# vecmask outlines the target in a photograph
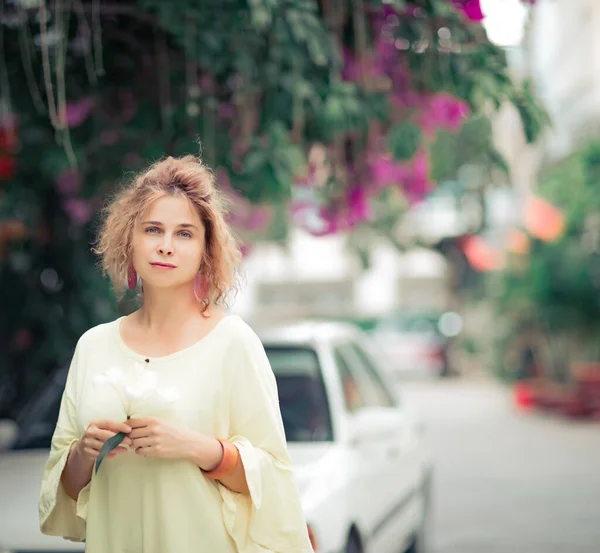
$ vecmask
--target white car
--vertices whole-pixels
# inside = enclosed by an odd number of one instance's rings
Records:
[[[281,409],[291,456],[295,467],[304,510],[315,553],[423,553],[425,544],[431,488],[431,461],[418,422],[400,404],[397,395],[377,363],[371,342],[354,326],[336,323],[306,322],[259,333],[277,379]],[[32,553],[83,550],[82,545],[41,534],[38,527],[37,503],[42,471],[56,419],[66,372],[61,370],[24,412],[18,438],[11,449],[0,454],[0,553]],[[4,422],[0,435],[8,430],[8,423]]]

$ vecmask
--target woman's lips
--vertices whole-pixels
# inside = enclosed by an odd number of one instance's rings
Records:
[[[152,263],[150,264],[154,267],[168,269],[172,269],[177,267],[175,266],[170,264],[164,263]]]

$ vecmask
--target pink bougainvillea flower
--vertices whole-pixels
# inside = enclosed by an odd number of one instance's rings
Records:
[[[470,109],[468,105],[465,101],[454,97],[448,94],[443,93],[435,96],[432,101],[431,106],[434,114],[441,127],[454,132],[459,131],[463,123],[470,113]]]
[[[269,208],[265,206],[254,206],[244,200],[243,203],[239,201],[233,202],[233,209],[227,214],[227,222],[235,228],[242,229],[251,232],[259,232],[265,229],[271,221],[271,212]]]
[[[441,93],[432,97],[417,117],[417,122],[425,134],[432,134],[441,128],[453,132],[459,131],[467,117],[470,115],[470,109],[467,103],[446,93]]]
[[[479,21],[483,20],[485,16],[482,11],[480,4],[480,0],[451,0],[453,4],[463,11],[463,12],[470,20],[475,21]]]
[[[372,214],[371,211],[371,207],[364,187],[357,186],[350,188],[347,195],[348,217],[350,226],[354,226],[370,219]]]
[[[293,222],[300,227],[312,235],[319,237],[333,234],[342,230],[344,226],[338,216],[312,202],[304,201],[300,202],[293,202],[290,207]]]
[[[69,217],[74,226],[81,227],[88,223],[92,217],[93,213],[93,208],[87,200],[76,198],[69,198],[63,202],[63,208]]]
[[[316,236],[324,236],[337,233],[348,229],[348,220],[346,219],[341,211],[325,208],[321,208],[319,215],[324,224],[319,233],[311,232]]]
[[[82,176],[80,172],[73,169],[67,169],[60,173],[56,182],[56,188],[59,193],[64,196],[71,196],[79,192],[82,182]]]
[[[407,178],[404,180],[402,188],[406,196],[411,203],[415,203],[423,200],[433,187],[430,178],[430,170],[429,159],[426,151],[421,148],[417,152],[411,161],[410,171]]]
[[[410,171],[405,164],[398,161],[388,154],[378,156],[370,165],[371,181],[372,188],[377,192],[388,186],[401,185],[408,176]]]
[[[66,105],[66,123],[69,128],[74,128],[80,126],[88,117],[93,109],[94,103],[93,99],[90,97],[85,97],[78,100],[69,102]]]

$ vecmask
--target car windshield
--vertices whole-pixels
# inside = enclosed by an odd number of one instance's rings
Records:
[[[329,408],[319,361],[315,351],[309,348],[269,347],[268,345],[265,349],[276,378],[279,394],[280,408],[288,442],[300,442],[331,441],[333,437]]]
[[[267,347],[266,351],[275,374],[278,386],[281,412],[288,442],[325,441],[332,441],[332,431],[328,405],[319,363],[315,352],[307,348],[287,348]],[[18,420],[20,430],[18,438],[12,449],[16,450],[49,448],[59,412],[62,393],[66,380],[67,370],[61,370],[56,373],[51,380],[42,387],[43,391],[26,406]]]

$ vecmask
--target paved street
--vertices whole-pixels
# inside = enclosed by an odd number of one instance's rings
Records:
[[[429,437],[436,458],[435,492],[431,553],[600,553],[600,423],[572,422],[539,414],[518,412],[513,408],[510,395],[500,386],[486,380],[452,380],[444,382],[411,382],[402,384],[405,402],[418,408],[427,424]]]

